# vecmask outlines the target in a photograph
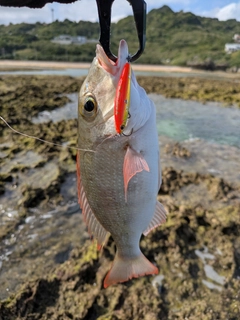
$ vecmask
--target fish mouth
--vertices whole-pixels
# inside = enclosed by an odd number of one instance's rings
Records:
[[[129,54],[127,42],[125,40],[121,40],[119,43],[117,61],[115,62],[110,59],[109,59],[101,45],[97,44],[96,47],[96,58],[95,58],[99,68],[103,69],[105,71],[104,72],[108,73],[111,78],[111,82],[113,87],[110,89],[116,91],[117,85],[119,81],[122,71],[129,59]],[[111,118],[113,118],[113,125],[114,123],[114,100],[113,103],[110,109],[106,112],[106,108],[104,111],[104,115],[102,115],[101,121],[97,124],[98,128],[106,125],[107,124],[105,123],[110,121],[112,127],[112,123]],[[116,131],[114,127],[114,130],[110,130],[112,131],[112,135],[116,135]],[[128,134],[128,131],[126,127],[126,134]],[[129,131],[132,132],[132,130]]]
[[[96,49],[96,57],[101,67],[106,71],[112,74],[114,74],[114,70],[116,69],[116,63],[109,59],[106,54],[104,50],[101,45],[97,44]]]
[[[112,61],[112,60],[108,58],[104,50],[101,45],[97,44],[96,49],[96,57],[100,65],[104,70],[112,75],[116,76],[117,74],[121,72],[125,64],[129,59],[129,54],[127,42],[125,40],[121,40],[119,44],[118,53],[118,55],[116,63]]]

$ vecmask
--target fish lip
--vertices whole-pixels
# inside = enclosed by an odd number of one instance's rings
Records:
[[[96,58],[100,66],[107,72],[114,76],[117,76],[121,71],[125,63],[129,61],[129,53],[128,46],[126,41],[122,39],[119,43],[117,61],[115,62],[110,59],[109,58],[106,54],[102,46],[99,44],[96,45]]]
[[[97,62],[99,67],[100,67],[106,72],[110,73],[111,75],[115,75],[117,72],[117,63],[114,62],[108,58],[106,54],[101,45],[97,44],[96,47],[96,56],[95,58]]]

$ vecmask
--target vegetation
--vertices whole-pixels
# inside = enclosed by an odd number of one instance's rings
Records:
[[[217,65],[240,66],[240,52],[229,55],[224,52],[224,47],[225,43],[232,42],[232,38],[235,33],[240,33],[240,22],[235,20],[221,21],[217,19],[208,18],[197,16],[189,12],[173,12],[167,5],[161,8],[152,10],[148,13],[147,20],[147,39],[146,50],[138,62],[142,63],[157,64],[183,65],[194,64],[203,64],[207,61]],[[23,23],[15,25],[11,24],[7,26],[0,25],[0,59],[12,59],[74,61],[91,61],[95,51],[95,43],[90,43],[79,45],[62,45],[51,43],[51,39],[61,34],[68,34],[72,36],[84,36],[88,39],[99,39],[99,24],[84,21],[76,22],[66,20],[62,22],[56,21],[50,24],[40,24],[42,23],[31,24]],[[133,17],[130,16],[112,24],[112,51],[116,53],[119,40],[123,38],[127,40],[130,45],[130,49],[133,54],[138,49],[138,40],[135,29]]]

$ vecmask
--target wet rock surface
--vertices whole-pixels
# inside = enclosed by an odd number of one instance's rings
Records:
[[[166,78],[156,77],[152,77],[150,82],[146,77],[138,77],[138,81],[141,86],[144,87],[147,93],[158,93],[170,98],[181,98],[187,100],[195,100],[204,102],[211,101],[222,102],[227,105],[234,104],[240,106],[240,92],[239,79],[234,80],[226,79],[219,80],[195,78],[194,77],[176,78],[164,77]]]
[[[179,144],[181,143],[177,143],[173,144],[169,144],[165,145],[164,150],[165,153],[170,154],[173,156],[180,157],[189,158],[191,155],[190,151],[184,147]]]
[[[128,319],[204,319],[208,320],[223,319],[239,320],[240,309],[240,150],[234,147],[217,145],[198,140],[177,143],[169,138],[160,136],[163,177],[163,183],[158,197],[168,211],[168,221],[140,240],[143,253],[159,268],[159,275],[144,277],[103,289],[103,280],[112,263],[115,252],[115,245],[111,238],[106,246],[101,252],[97,251],[96,243],[90,241],[81,217],[77,202],[75,166],[75,150],[43,144],[38,141],[12,133],[7,127],[0,123],[0,235],[0,319],[6,320],[19,319],[43,320],[48,319],[99,319],[103,320]],[[59,94],[76,92],[82,81],[66,77],[34,77],[2,77],[0,83],[0,114],[16,129],[37,137],[69,146],[76,146],[77,120],[32,124],[31,118],[44,110],[63,106],[67,100]],[[179,78],[166,81],[165,88],[174,88],[178,97],[185,94],[186,87],[179,84]],[[159,93],[164,94],[160,89],[156,89],[154,82],[160,79],[146,78],[141,85]],[[214,84],[218,92],[223,91],[222,85],[219,81]],[[228,92],[236,85],[230,82]],[[186,84],[192,83],[192,79],[186,79]],[[200,80],[195,85],[203,86]],[[214,93],[208,93],[212,100]]]

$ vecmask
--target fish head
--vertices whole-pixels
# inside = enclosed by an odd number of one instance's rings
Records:
[[[97,45],[96,50],[96,56],[93,60],[88,74],[80,90],[78,108],[78,114],[79,136],[81,135],[81,140],[98,141],[96,140],[116,135],[116,131],[114,117],[114,103],[117,87],[124,67],[129,58],[128,46],[125,40],[121,40],[119,45],[118,56],[116,63],[109,59],[100,45]],[[130,116],[123,133],[127,135],[139,129],[146,121],[146,107],[148,103],[146,103],[143,109],[144,102],[146,99],[146,93],[137,83],[134,73],[132,71],[131,76],[131,88],[129,112]]]

